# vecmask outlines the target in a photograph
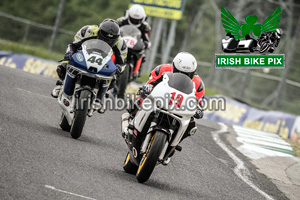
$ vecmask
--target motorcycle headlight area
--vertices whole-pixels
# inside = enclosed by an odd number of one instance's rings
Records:
[[[76,77],[80,72],[80,70],[70,65],[67,65],[67,69],[68,73],[74,77]]]
[[[73,77],[77,77],[75,76],[82,75],[87,76],[93,78],[99,79],[103,81],[104,85],[109,85],[113,77],[105,76],[97,74],[93,74],[86,71],[80,69],[68,64],[67,66],[67,70],[69,74]]]

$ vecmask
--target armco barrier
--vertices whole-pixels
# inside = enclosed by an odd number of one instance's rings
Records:
[[[300,118],[294,115],[276,111],[266,111],[257,109],[249,106],[243,103],[233,100],[234,99],[225,98],[226,102],[226,109],[223,111],[205,111],[205,117],[211,120],[225,123],[235,125],[251,128],[267,132],[278,134],[284,138],[290,138],[294,140],[299,140],[300,136]]]
[[[10,52],[0,51],[0,65],[12,68],[17,68],[30,73],[37,74],[50,77],[57,78],[56,68],[58,64],[57,62],[49,60],[42,59],[37,57],[21,54],[12,53]]]

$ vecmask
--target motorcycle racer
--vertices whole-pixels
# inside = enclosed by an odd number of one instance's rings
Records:
[[[147,16],[146,16],[144,8],[141,5],[135,4],[130,7],[130,9],[126,12],[125,16],[118,18],[116,21],[120,27],[127,25],[133,25],[137,27],[141,32],[142,33],[142,37],[145,47],[145,49],[149,49],[151,47],[150,36],[151,26],[145,21]],[[145,56],[142,57],[143,61],[141,62],[145,62]],[[138,71],[141,71],[141,67],[140,70]]]
[[[197,62],[193,55],[187,52],[179,52],[173,60],[172,65],[168,64],[162,64],[156,67],[150,74],[148,82],[142,88],[139,93],[140,95],[136,99],[134,103],[133,107],[129,108],[128,111],[133,118],[139,107],[142,103],[144,98],[146,98],[146,94],[149,94],[156,85],[162,81],[164,73],[169,72],[178,73],[182,73],[190,77],[195,84],[195,88],[196,90],[195,95],[198,100],[199,104],[198,109],[197,107],[196,114],[191,119],[188,127],[183,136],[181,141],[187,137],[192,135],[189,133],[195,133],[197,129],[194,118],[198,119],[203,117],[202,105],[203,107],[202,99],[205,93],[205,87],[201,77],[196,74]],[[169,158],[165,164],[169,163],[170,159]],[[180,148],[182,147],[177,147]]]
[[[280,39],[283,33],[282,29],[278,28],[274,31],[276,32],[266,32],[262,33],[258,40],[258,42],[259,46],[258,51],[263,44],[264,43],[268,40],[271,40],[274,44],[274,46],[271,46],[269,50],[268,51],[272,53],[278,45],[280,41]]]
[[[127,54],[127,47],[125,42],[120,35],[120,29],[118,25],[115,20],[109,19],[105,19],[99,26],[95,25],[88,25],[84,26],[78,31],[74,37],[74,41],[68,45],[67,51],[64,57],[65,61],[58,65],[57,69],[57,73],[59,77],[63,82],[66,72],[66,66],[68,62],[76,51],[81,48],[81,44],[87,40],[92,39],[97,39],[102,40],[111,46],[114,53],[115,59],[115,63],[117,67],[117,72],[121,74],[126,65],[124,65]],[[57,98],[62,87],[62,82],[57,80],[57,86],[53,90],[51,94],[53,98]],[[110,90],[115,82],[114,78],[109,88]]]

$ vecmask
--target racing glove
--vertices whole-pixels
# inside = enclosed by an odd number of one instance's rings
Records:
[[[204,116],[202,109],[199,108],[198,107],[194,116],[194,118],[199,119],[203,118],[203,114]]]
[[[153,89],[153,85],[151,84],[146,84],[143,86],[143,90],[146,94],[150,94]]]
[[[64,56],[65,61],[66,60],[70,60],[73,54],[73,51],[68,51]]]

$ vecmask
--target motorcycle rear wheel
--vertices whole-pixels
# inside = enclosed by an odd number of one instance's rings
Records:
[[[137,166],[133,163],[130,161],[130,153],[128,152],[124,161],[124,163],[123,168],[125,172],[131,174],[135,175],[138,169],[138,166]]]
[[[130,73],[129,67],[130,67],[127,63],[127,65],[124,70],[122,74],[120,76],[118,82],[117,80],[117,84],[118,90],[117,97],[120,98],[124,99],[125,92],[128,84],[129,74],[130,76],[129,71]]]
[[[81,136],[82,132],[86,119],[88,111],[89,102],[90,92],[86,90],[82,90],[84,91],[81,91],[80,96],[78,99],[78,104],[79,108],[76,108],[75,116],[74,116],[72,124],[70,133],[72,137],[72,138],[77,139]],[[81,107],[82,105],[82,109]]]
[[[165,144],[167,139],[167,135],[162,132],[158,131],[152,136],[152,137],[148,146],[147,150],[142,159],[138,168],[137,174],[136,175],[138,182],[143,183],[149,179],[155,167],[159,157]]]

